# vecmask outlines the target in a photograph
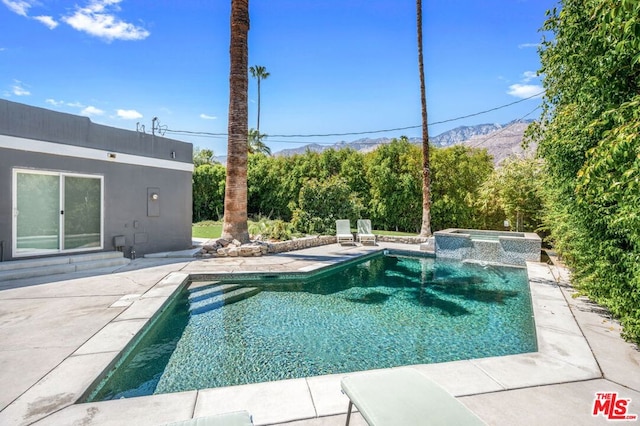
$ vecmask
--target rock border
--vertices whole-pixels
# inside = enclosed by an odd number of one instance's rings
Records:
[[[337,243],[337,236],[314,235],[283,241],[273,242],[269,242],[257,240],[244,245],[238,240],[229,241],[221,238],[207,241],[203,244],[200,252],[197,256],[202,258],[221,257],[255,257],[270,254],[280,253]],[[428,237],[408,236],[396,236],[376,235],[376,240],[380,242],[389,242],[407,244],[420,244],[428,241]]]

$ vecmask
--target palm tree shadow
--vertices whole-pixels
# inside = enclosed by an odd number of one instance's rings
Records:
[[[459,304],[439,297],[435,294],[426,290],[424,287],[416,290],[415,299],[420,305],[430,308],[438,309],[443,315],[455,317],[472,314],[472,312]]]
[[[391,296],[391,295],[384,293],[376,291],[372,291],[365,294],[361,297],[357,298],[346,297],[345,300],[356,303],[367,304],[371,305],[376,304],[380,305],[386,302]]]
[[[508,299],[514,298],[518,296],[519,292],[511,290],[496,290],[484,289],[473,284],[462,284],[440,283],[431,285],[431,289],[436,292],[466,299],[482,303],[495,304],[504,305]]]

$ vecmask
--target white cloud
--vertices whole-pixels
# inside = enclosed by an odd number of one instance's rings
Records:
[[[528,82],[537,77],[537,73],[533,71],[525,71],[523,74],[523,82],[527,83]]]
[[[525,98],[534,97],[538,98],[541,97],[544,91],[543,87],[539,85],[519,84],[514,84],[509,87],[508,94],[519,98]]]
[[[115,40],[139,40],[147,38],[150,33],[145,29],[123,21],[112,13],[119,10],[118,4],[122,0],[91,0],[86,7],[77,7],[75,13],[61,19],[75,29],[103,39],[109,42]]]
[[[518,47],[519,49],[528,48],[537,48],[541,46],[539,43],[522,43],[524,44],[519,44]]]
[[[14,80],[14,84],[11,86],[12,92],[14,95],[19,96],[27,96],[31,95],[30,91],[26,88],[24,87],[22,82],[18,80]]]
[[[26,17],[28,16],[27,11],[31,8],[31,4],[29,2],[21,0],[2,0],[3,3],[13,12],[19,15]]]
[[[45,103],[49,104],[53,106],[58,107],[64,105],[64,101],[57,101],[53,99],[49,98],[45,100]]]
[[[82,115],[91,116],[95,116],[93,115],[99,116],[104,114],[104,111],[97,108],[93,106],[89,106],[85,108],[79,113]]]
[[[56,21],[50,16],[37,16],[33,18],[46,26],[50,29],[54,29],[59,25],[57,21]]]
[[[117,112],[117,117],[125,119],[130,120],[142,118],[144,116],[135,110],[128,110],[118,109]]]
[[[215,120],[218,118],[215,116],[211,116],[203,113],[202,115],[201,113],[199,117],[206,120]]]
[[[68,107],[81,109],[82,108],[86,108],[84,107],[86,106],[79,102],[69,102],[62,100],[56,100],[52,98],[47,98],[44,102],[48,104],[57,107],[62,107],[64,106]],[[89,107],[92,108],[94,107]]]

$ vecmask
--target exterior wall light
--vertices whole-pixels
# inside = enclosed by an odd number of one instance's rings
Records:
[[[152,193],[151,195],[151,199],[154,201],[157,201],[159,197],[160,196],[156,193]]]

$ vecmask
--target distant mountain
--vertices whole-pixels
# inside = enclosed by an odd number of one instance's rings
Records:
[[[505,127],[499,124],[479,124],[481,125],[469,126],[461,126],[445,132],[439,135],[430,138],[432,144],[436,146],[445,147],[463,142],[475,136],[486,135]]]
[[[362,152],[369,152],[374,150],[379,146],[383,144],[387,144],[391,142],[393,138],[388,138],[377,138],[373,139],[369,138],[363,138],[350,142],[342,141],[329,145],[320,145],[315,143],[302,146],[297,148],[284,149],[273,154],[275,155],[284,156],[290,156],[298,154],[303,154],[308,151],[315,152],[322,152],[328,149],[333,149],[337,150],[345,148],[350,148]],[[421,143],[422,138],[411,138],[408,140],[412,143],[417,144]]]
[[[523,121],[515,121],[503,125],[499,124],[483,124],[472,126],[461,126],[430,138],[432,146],[446,147],[457,144],[463,144],[473,147],[486,148],[490,155],[494,156],[494,163],[497,164],[510,155],[523,155],[521,144],[524,132],[533,119]],[[306,151],[319,152],[329,149],[336,149],[349,148],[363,152],[369,152],[381,145],[390,143],[392,138],[364,138],[349,142],[342,141],[329,145],[310,144],[295,148],[278,151],[273,155],[288,156],[305,153]],[[410,138],[409,141],[414,144],[422,143],[422,138]]]
[[[510,156],[524,156],[525,152],[522,147],[522,142],[525,131],[532,121],[525,122],[513,122],[504,126],[493,132],[482,135],[475,135],[464,141],[463,144],[475,148],[486,148],[489,154],[493,156],[494,164],[499,164],[506,158]],[[535,143],[528,147],[527,152],[534,152],[536,148]]]

